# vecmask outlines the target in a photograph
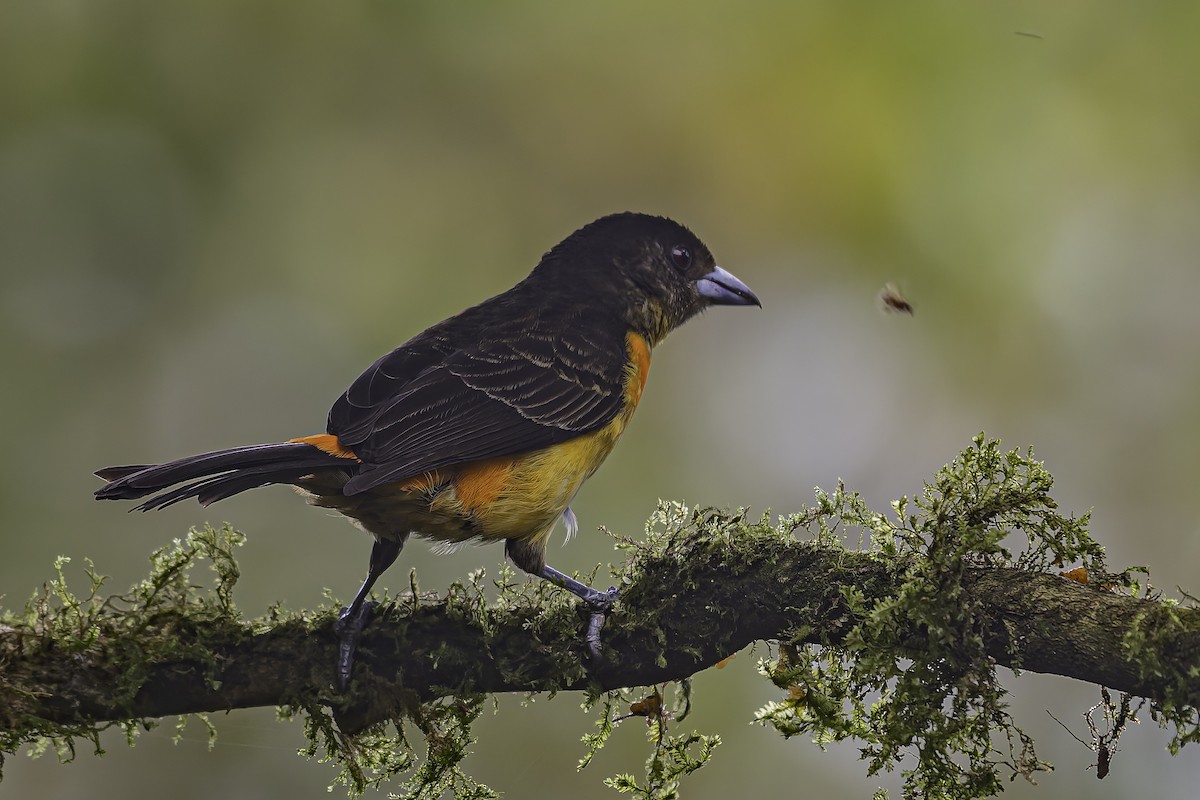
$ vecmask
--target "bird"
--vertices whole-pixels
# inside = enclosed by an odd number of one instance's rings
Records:
[[[333,625],[339,643],[337,677],[342,690],[349,688],[358,639],[373,614],[369,593],[413,534],[451,548],[463,542],[504,542],[506,557],[523,571],[556,584],[579,597],[591,613],[584,641],[594,663],[601,660],[600,631],[618,590],[599,591],[546,564],[546,541],[561,518],[571,534],[578,524],[570,503],[613,449],[644,394],[653,349],[671,331],[711,306],[760,306],[760,300],[746,284],[718,265],[707,247],[686,227],[665,217],[627,211],[602,217],[576,230],[544,254],[533,270],[512,288],[420,332],[370,365],[331,406],[325,432],[279,442],[221,449],[163,463],[106,467],[94,473],[107,482],[94,493],[100,500],[146,499],[132,510],[154,511],[194,497],[203,506],[267,484],[291,484],[313,505],[339,511],[373,537],[366,579]]]

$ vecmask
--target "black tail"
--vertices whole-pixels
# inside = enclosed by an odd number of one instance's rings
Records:
[[[333,468],[347,468],[357,462],[332,455],[306,443],[283,443],[242,447],[196,455],[159,465],[114,466],[99,470],[95,474],[109,482],[95,492],[96,499],[138,499],[161,491],[135,508],[143,511],[159,509],[193,496],[204,506],[249,489],[275,483],[290,483],[319,470]],[[191,481],[170,491],[163,490],[185,481]]]

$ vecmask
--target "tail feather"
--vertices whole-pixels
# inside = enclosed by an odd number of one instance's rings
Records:
[[[135,499],[153,495],[136,509],[153,511],[195,496],[204,506],[246,490],[273,483],[290,483],[317,470],[346,467],[358,462],[327,453],[311,445],[302,443],[284,443],[242,447],[196,455],[159,465],[135,465],[110,467],[97,471],[96,475],[110,481],[95,492],[96,499]],[[162,491],[181,483],[185,484],[169,491]]]
[[[225,476],[208,484],[196,496],[202,507],[248,490],[273,483],[292,483],[313,472],[312,468],[296,468],[291,470],[281,469],[266,476],[241,473]],[[344,461],[340,466],[345,467]]]
[[[200,479],[152,497],[133,509],[143,511],[158,510],[195,496],[202,507],[245,491],[274,483],[290,483],[314,472],[313,466],[291,466],[283,464],[242,469]],[[340,466],[346,466],[344,462]]]
[[[142,464],[144,465],[113,466],[101,469],[94,472],[96,476],[110,482],[115,480],[149,468],[155,465]]]
[[[174,489],[157,494],[132,509],[133,510],[144,511],[159,510],[194,496],[198,497],[205,488],[226,477],[224,474],[219,476],[204,478],[185,484]]]

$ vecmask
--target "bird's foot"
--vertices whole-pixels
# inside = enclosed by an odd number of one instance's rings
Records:
[[[607,613],[612,607],[619,594],[617,587],[611,587],[605,591],[599,591],[543,563],[534,574],[559,586],[566,589],[581,599],[590,610],[590,614],[585,639],[593,664],[600,664],[603,659],[600,649],[600,632],[603,627]],[[519,566],[523,562],[515,556],[520,555],[520,550],[514,555],[513,540],[509,540],[508,553]]]
[[[600,634],[607,616],[619,594],[618,587],[609,587],[608,591],[593,590],[592,594],[583,598],[583,602],[591,609],[585,639],[593,664],[598,664],[602,662],[603,658],[600,647]]]
[[[343,609],[334,625],[334,632],[339,640],[338,679],[340,690],[347,691],[350,682],[355,653],[360,635],[371,618],[378,603],[373,600],[361,604],[356,614],[353,605]]]

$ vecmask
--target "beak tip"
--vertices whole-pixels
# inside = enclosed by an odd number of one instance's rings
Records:
[[[762,304],[758,297],[748,286],[735,276],[718,266],[695,282],[700,295],[713,305],[753,305],[762,308]]]

